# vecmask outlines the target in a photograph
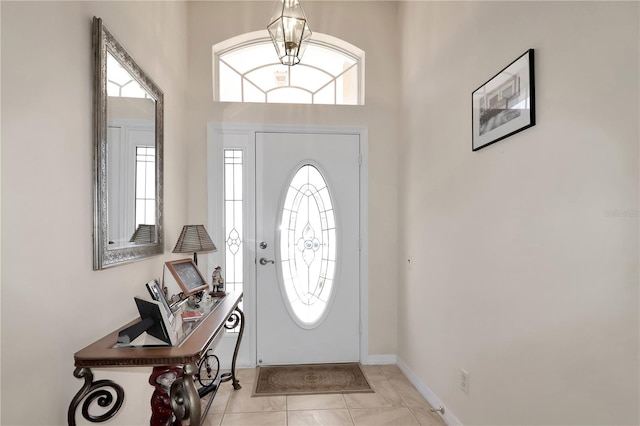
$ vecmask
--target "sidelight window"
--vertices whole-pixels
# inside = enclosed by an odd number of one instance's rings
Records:
[[[224,203],[225,243],[224,260],[226,277],[225,282],[228,291],[243,291],[244,278],[243,269],[243,246],[244,242],[243,211],[243,162],[243,149],[224,149]],[[236,327],[233,331],[238,331]]]
[[[136,165],[135,218],[135,230],[141,224],[155,224],[156,217],[155,202],[155,172],[156,168],[155,161],[155,147],[143,146],[136,146]]]

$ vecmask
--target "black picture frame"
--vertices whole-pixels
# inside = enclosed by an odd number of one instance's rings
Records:
[[[535,125],[536,124],[535,109],[534,49],[529,49],[472,93],[472,151],[476,151],[486,147]]]
[[[154,301],[149,301],[134,297],[134,300],[137,306],[142,322],[146,327],[143,331],[145,331],[150,335],[161,340],[169,345],[173,346],[177,344],[177,340],[173,331],[173,327],[166,316],[162,312],[163,307],[160,306],[160,302]]]
[[[187,297],[204,290],[208,290],[209,286],[206,280],[191,258],[184,259],[166,262],[167,267],[182,290],[183,291],[183,295]]]

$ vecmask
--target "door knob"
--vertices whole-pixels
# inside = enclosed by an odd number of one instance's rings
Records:
[[[266,265],[270,263],[272,264],[276,263],[272,260],[269,260],[263,257],[264,258],[260,258],[259,263],[262,265]]]

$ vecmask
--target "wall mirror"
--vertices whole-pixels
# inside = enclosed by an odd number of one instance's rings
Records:
[[[95,72],[94,118],[95,122],[94,187],[94,271],[163,253],[163,93],[153,81],[136,63],[124,48],[104,26],[100,18],[93,17],[93,36]]]

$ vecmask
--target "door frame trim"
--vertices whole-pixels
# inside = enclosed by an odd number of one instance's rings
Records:
[[[368,131],[367,127],[351,126],[328,126],[274,125],[255,123],[229,123],[209,122],[207,126],[207,227],[214,236],[223,236],[223,200],[221,192],[223,181],[223,171],[221,166],[223,159],[223,152],[227,140],[232,139],[237,143],[249,145],[254,142],[257,132],[327,134],[349,134],[358,135],[360,140],[360,208],[359,228],[360,240],[360,258],[359,263],[360,285],[360,362],[364,363],[369,359],[368,282],[368,202],[369,198],[368,177]],[[246,317],[245,338],[238,357],[238,366],[254,367],[257,365],[256,346],[256,306],[256,287],[245,285],[244,294],[244,310],[249,313]],[[245,265],[245,282],[255,283],[255,268],[246,266],[256,257],[255,248],[246,243],[243,248],[246,260]],[[224,250],[208,254],[208,274],[217,264],[222,264]],[[245,241],[255,241],[255,221],[249,220]],[[253,151],[251,157],[246,160],[251,179],[255,173],[255,160]],[[255,200],[247,200],[247,210],[255,212]],[[251,191],[255,194],[255,178],[253,181]],[[223,242],[217,243],[222,246]]]

